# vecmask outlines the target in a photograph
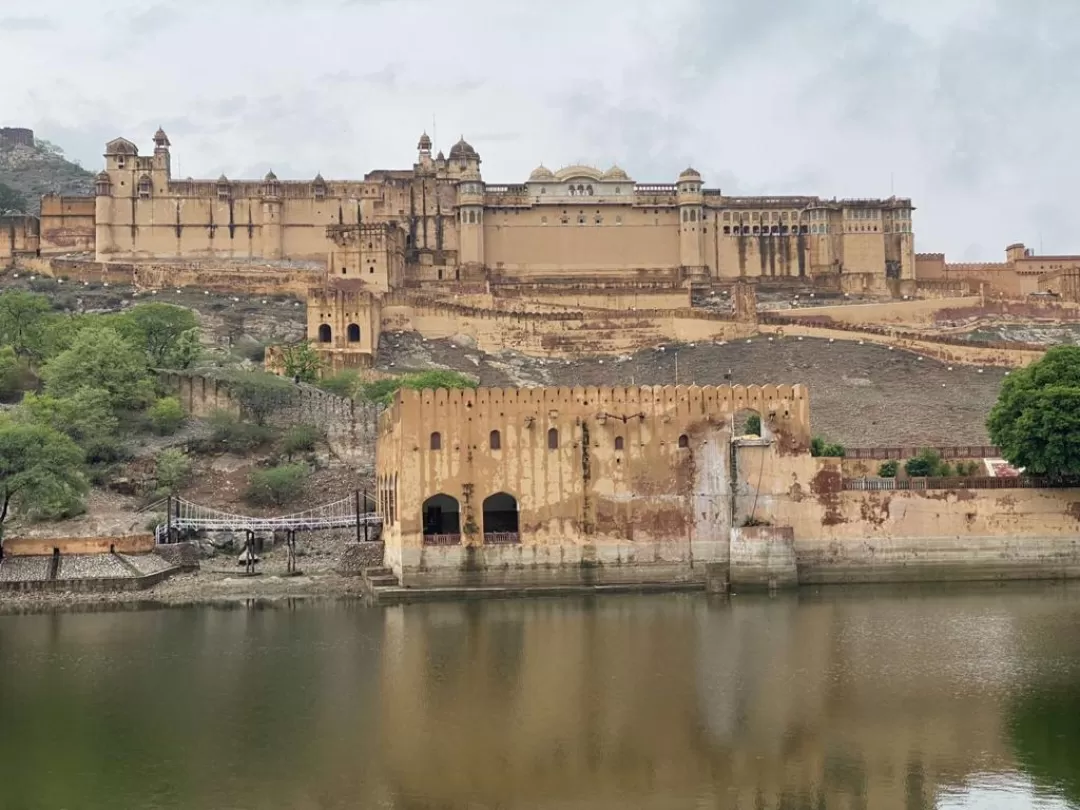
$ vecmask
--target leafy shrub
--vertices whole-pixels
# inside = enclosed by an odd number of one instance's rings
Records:
[[[301,464],[287,464],[253,472],[250,477],[249,484],[245,497],[250,503],[260,505],[283,505],[298,497],[302,493],[309,474],[308,468]]]
[[[894,478],[897,476],[899,469],[899,463],[895,460],[888,460],[881,464],[878,469],[878,476],[884,478]]]
[[[287,457],[291,461],[295,454],[314,450],[321,436],[321,431],[315,425],[300,424],[287,428],[282,441],[282,451]]]
[[[339,396],[351,398],[355,396],[360,384],[359,375],[355,370],[346,370],[323,378],[316,384],[325,391]]]
[[[819,457],[837,457],[842,458],[846,455],[846,450],[844,446],[840,444],[827,442],[823,437],[817,436],[812,438],[810,448],[812,456]]]
[[[156,401],[148,410],[148,416],[155,432],[161,435],[170,435],[176,432],[184,421],[185,417],[181,404],[176,397],[165,397]]]
[[[909,477],[946,477],[952,472],[948,464],[942,462],[940,454],[931,449],[924,449],[916,456],[905,463],[904,468]]]
[[[755,413],[749,415],[746,420],[743,432],[743,435],[760,436],[762,435],[761,426],[761,416]]]
[[[962,477],[967,477],[978,476],[982,471],[981,465],[978,461],[972,460],[967,462],[961,461],[956,462],[955,467],[955,475]]]
[[[159,490],[172,495],[187,482],[191,473],[191,462],[188,456],[181,450],[174,448],[162,450],[155,458],[155,479]]]
[[[84,445],[87,463],[93,465],[110,464],[129,459],[132,454],[119,439],[109,436],[102,436],[87,441]]]
[[[469,377],[456,371],[435,370],[408,374],[395,378],[390,378],[368,383],[361,383],[359,387],[360,394],[363,399],[388,405],[399,388],[407,388],[415,390],[444,388],[451,389],[460,389],[477,388],[477,382]]]
[[[212,413],[208,420],[211,432],[210,440],[217,448],[242,455],[270,442],[273,437],[273,430],[268,427],[243,421],[229,411],[217,410]]]

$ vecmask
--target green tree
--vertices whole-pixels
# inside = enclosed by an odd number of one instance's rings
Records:
[[[41,372],[48,392],[58,397],[70,397],[82,388],[91,385],[108,392],[112,409],[137,410],[153,399],[153,390],[144,353],[123,339],[116,330],[109,328],[86,328],[81,331],[75,344],[45,364]]]
[[[48,300],[45,296],[18,290],[8,290],[0,295],[0,343],[11,346],[18,357],[38,360],[42,357],[47,328],[50,321],[51,307]]]
[[[11,402],[17,400],[20,393],[30,384],[31,376],[24,362],[19,359],[11,346],[1,346],[0,351],[0,402]]]
[[[761,419],[760,415],[753,413],[746,418],[743,435],[761,436]]]
[[[175,494],[187,481],[190,477],[191,471],[191,462],[188,456],[182,451],[176,448],[168,448],[160,452],[155,459],[155,478],[158,490],[167,494]]]
[[[304,382],[315,382],[319,377],[324,366],[324,362],[309,340],[283,347],[281,354],[284,373],[286,377]]]
[[[1004,457],[1014,466],[1036,475],[1063,476],[1080,475],[1080,346],[1059,346],[1049,349],[1041,359],[1023,369],[1014,372],[1003,382],[998,401],[990,413],[987,424],[991,440],[1000,448]]]
[[[25,213],[29,207],[26,199],[24,195],[12,187],[0,182],[0,214],[9,211],[13,211],[21,213]]]
[[[176,432],[186,419],[180,400],[175,397],[163,397],[155,402],[148,410],[148,416],[155,431],[160,435],[171,435]]]
[[[297,453],[313,451],[322,435],[320,429],[314,425],[302,424],[296,424],[287,429],[282,439],[282,451],[290,462]]]
[[[125,313],[117,320],[116,327],[122,336],[145,351],[148,363],[154,368],[188,368],[198,356],[197,321],[193,312],[187,308],[156,302],[140,304]],[[192,356],[192,337],[196,353]]]
[[[278,506],[283,505],[299,497],[303,490],[309,475],[309,468],[302,464],[287,464],[253,472],[250,477],[249,484],[245,496],[248,501],[256,505]]]
[[[0,424],[0,541],[2,541],[4,524],[13,505],[21,509],[40,508],[44,505],[80,502],[88,487],[84,472],[83,452],[69,437],[46,426],[24,424],[4,419]]]
[[[98,388],[83,387],[68,397],[58,397],[48,393],[27,393],[15,413],[16,420],[22,423],[45,426],[68,436],[85,449],[89,444],[113,436],[118,426],[118,421],[112,410],[112,400],[108,392]]]

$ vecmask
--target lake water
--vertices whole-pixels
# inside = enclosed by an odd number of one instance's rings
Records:
[[[661,595],[419,605],[381,609],[343,602],[0,616],[0,808],[18,810],[169,808],[199,810],[335,810],[339,808],[970,808],[1080,808],[1080,587],[1045,584],[992,587],[828,589],[776,596]]]

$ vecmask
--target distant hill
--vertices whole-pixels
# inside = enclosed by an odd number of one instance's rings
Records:
[[[32,147],[20,144],[0,144],[0,184],[8,186],[25,199],[28,213],[39,213],[41,195],[52,192],[67,195],[93,195],[95,174],[66,159],[61,149],[46,141],[37,139]]]

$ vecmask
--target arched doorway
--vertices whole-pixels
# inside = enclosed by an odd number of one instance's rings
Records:
[[[361,335],[360,327],[354,323],[350,323],[347,327],[347,341],[350,343],[355,343],[360,341]]]
[[[329,324],[321,324],[318,329],[318,339],[320,343],[330,343],[332,340],[332,330]]]
[[[511,494],[500,492],[490,496],[483,501],[483,530],[485,543],[520,543],[518,505],[516,500]]]
[[[458,501],[449,495],[440,493],[430,497],[423,502],[422,509],[423,545],[454,545],[461,543],[460,524],[460,509]]]

